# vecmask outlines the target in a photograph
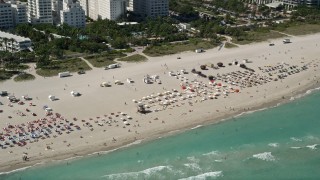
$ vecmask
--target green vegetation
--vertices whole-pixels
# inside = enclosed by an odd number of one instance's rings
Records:
[[[282,32],[292,35],[304,35],[309,34],[316,33],[320,32],[320,24],[304,24],[298,23],[300,24],[292,25],[291,26],[287,28],[283,31]]]
[[[7,63],[6,65],[5,63],[5,69],[14,70],[24,70],[29,69],[29,66],[24,64],[11,64]]]
[[[117,58],[125,57],[126,56],[125,54],[114,51],[114,52],[105,53],[100,55],[94,55],[86,56],[85,59],[89,61],[94,67],[104,67],[117,62],[113,61]]]
[[[20,73],[20,74],[15,77],[14,76],[14,81],[18,82],[25,81],[34,80],[35,78],[35,76],[31,74],[25,73]]]
[[[8,80],[9,79],[13,76],[19,73],[19,71],[13,71],[1,70],[0,68],[0,81]]]
[[[199,48],[208,49],[212,48],[216,46],[214,43],[207,41],[189,41],[189,42],[170,44],[163,44],[159,46],[150,46],[146,48],[143,52],[144,53],[147,55],[152,57],[161,56],[173,54],[175,54],[186,51],[194,51],[194,50]]]
[[[226,42],[224,47],[227,48],[234,48],[238,47],[238,46],[232,43]]]
[[[141,62],[149,60],[144,56],[139,54],[134,54],[136,55],[133,55],[126,57],[118,59],[118,61],[135,62]]]
[[[277,32],[268,30],[269,31],[261,31],[259,32],[255,31],[251,31],[247,32],[247,34],[237,37],[233,37],[232,43],[233,42],[237,44],[241,44],[242,45],[251,43],[255,42],[259,42],[266,41],[269,39],[272,39],[284,37],[285,35],[282,34]]]
[[[42,67],[36,71],[38,75],[46,77],[49,77],[58,75],[58,73],[67,71],[72,72],[76,72],[80,70],[85,70],[83,71],[91,70],[91,69],[87,64],[87,63],[80,59],[68,59],[64,60],[60,60],[50,61],[50,63]]]
[[[278,24],[273,20],[286,18],[284,13],[281,13],[283,6],[271,11],[267,6],[254,4],[258,8],[250,8],[246,1],[232,0],[213,0],[209,1],[187,0],[169,0],[169,8],[172,13],[169,17],[147,18],[139,18],[131,14],[127,17],[123,17],[120,21],[136,21],[140,23],[133,25],[118,25],[116,21],[104,20],[93,21],[88,18],[89,23],[83,28],[76,28],[64,24],[60,26],[55,26],[51,24],[39,24],[35,25],[27,24],[20,24],[10,31],[11,33],[30,38],[33,45],[33,52],[0,52],[1,69],[0,76],[0,80],[8,79],[12,77],[11,71],[4,70],[22,70],[28,67],[20,64],[32,62],[39,68],[38,73],[45,76],[52,76],[62,71],[76,71],[83,67],[75,65],[82,63],[84,69],[88,68],[86,64],[80,60],[76,60],[77,63],[67,63],[72,60],[66,58],[74,57],[80,53],[95,67],[103,67],[108,65],[114,63],[114,59],[124,57],[126,52],[132,51],[131,47],[138,46],[148,46],[143,52],[150,56],[159,56],[173,54],[185,51],[192,51],[198,48],[202,48],[206,49],[215,47],[223,41],[217,34],[231,36],[236,44],[245,44],[255,42],[265,41],[269,39],[283,37],[284,35],[275,31],[283,32],[288,34],[299,35],[320,32],[320,9],[301,6],[296,7],[292,13],[289,21]],[[178,23],[189,23],[193,29],[182,31],[179,27]],[[138,57],[123,58],[125,60],[129,59],[134,62],[141,61]],[[241,17],[247,17],[249,14],[256,18],[249,21]],[[14,39],[4,38],[2,43],[10,42],[13,43]],[[232,44],[226,44],[225,48],[233,48]],[[117,53],[109,50],[111,49],[118,49]],[[257,18],[257,15],[262,15],[262,18]],[[59,61],[55,59],[68,59]],[[174,43],[178,41],[186,43]],[[54,33],[60,35],[55,37]],[[199,14],[203,12],[208,14]],[[246,26],[238,26],[242,24]]]

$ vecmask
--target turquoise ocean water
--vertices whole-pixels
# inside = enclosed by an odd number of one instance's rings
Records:
[[[117,179],[121,180],[148,179],[163,179],[167,180],[174,179],[320,179],[320,124],[320,92],[316,91],[302,98],[277,107],[244,115],[218,124],[201,127],[176,135],[155,140],[151,142],[144,143],[101,155],[94,155],[74,160],[67,160],[47,165],[38,166],[7,174],[0,175],[0,179],[74,179]]]

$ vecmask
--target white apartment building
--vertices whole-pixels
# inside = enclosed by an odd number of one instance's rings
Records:
[[[85,12],[85,15],[88,16],[89,16],[89,1],[91,0],[79,0],[80,5]]]
[[[87,13],[90,18],[94,20],[97,20],[98,19],[99,11],[97,10],[99,10],[98,6],[99,8],[98,4],[98,0],[89,0],[88,3],[89,3],[88,6],[88,11]]]
[[[133,12],[142,16],[143,17],[152,17],[152,18],[160,16],[168,16],[169,12],[169,4],[168,0],[134,0],[133,3]]]
[[[126,0],[98,0],[98,18],[103,19],[115,20],[122,16],[126,14]]]
[[[266,4],[271,3],[275,0],[250,0],[246,2],[251,3],[255,3],[259,5],[260,4]]]
[[[286,8],[290,8],[294,7],[298,5],[315,6],[316,6],[320,7],[320,0],[250,0],[246,1],[249,3],[264,4],[275,3],[279,3],[283,4]]]
[[[133,11],[133,0],[127,0],[127,10],[129,11]]]
[[[319,8],[320,4],[320,0],[281,0],[285,6],[291,8],[298,5],[316,6],[318,6]]]
[[[28,0],[28,22],[32,23],[33,24],[44,23],[48,23],[52,24],[53,23],[52,10],[52,1],[50,0]]]
[[[6,3],[2,0],[0,0],[0,29],[5,29],[12,28],[13,26],[13,18],[12,9],[10,4]]]
[[[106,19],[115,20],[122,16],[126,14],[127,6],[127,0],[79,0],[81,5],[85,12],[86,16],[87,16],[94,20],[102,19]]]
[[[13,13],[13,21],[14,25],[26,23],[28,22],[27,13],[27,4],[25,3],[19,2],[14,3],[16,4],[11,4],[12,9]]]
[[[23,37],[8,33],[0,31],[0,51],[5,51],[16,52],[24,50],[27,50],[31,48],[31,44],[32,44],[30,39],[28,38]]]
[[[60,10],[60,24],[66,23],[67,24],[71,26],[81,28],[85,27],[86,18],[85,16],[85,12],[80,5],[80,3],[75,0],[64,0],[63,3],[63,10]]]
[[[63,10],[63,0],[52,0],[52,11],[59,12],[61,10]]]

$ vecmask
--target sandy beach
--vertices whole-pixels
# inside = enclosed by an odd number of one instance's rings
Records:
[[[319,50],[320,34],[290,38],[293,43],[283,44],[281,39],[273,40],[275,46],[269,46],[268,42],[257,43],[230,49],[221,49],[215,48],[202,53],[189,52],[163,57],[148,57],[148,62],[138,63],[123,63],[121,68],[107,70],[95,68],[83,75],[74,74],[66,78],[53,77],[47,78],[36,76],[36,80],[18,83],[11,80],[0,83],[0,90],[6,90],[9,94],[21,99],[21,103],[10,103],[7,97],[0,97],[0,111],[1,144],[0,151],[0,171],[4,172],[43,162],[90,154],[94,152],[111,150],[135,142],[150,140],[167,135],[178,130],[182,131],[200,125],[215,123],[243,112],[273,106],[281,102],[290,101],[291,97],[304,92],[311,88],[319,86]],[[216,69],[209,67],[205,70],[200,70],[200,65],[211,63],[217,67],[217,62],[222,62],[224,66]],[[139,102],[148,106],[146,114],[137,113],[137,106]],[[149,84],[144,83],[143,78],[147,76],[157,75],[159,79]],[[191,72],[193,68],[208,76],[215,76],[213,81]],[[72,97],[70,91],[76,91],[82,94],[78,97]],[[110,82],[111,87],[100,87],[101,82]],[[245,69],[235,65],[235,61],[246,66],[251,69]],[[28,95],[33,100],[22,100],[21,96]],[[48,95],[53,95],[58,99],[54,101],[49,100]],[[116,80],[122,81],[124,85],[115,85]],[[45,111],[44,107],[52,108],[52,112]],[[132,79],[135,83],[127,83],[128,78]],[[36,74],[32,67],[29,73]],[[12,143],[21,140],[25,143]],[[27,162],[21,158],[26,155]]]

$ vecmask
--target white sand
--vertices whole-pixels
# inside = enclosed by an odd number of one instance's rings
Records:
[[[80,131],[76,130],[69,134],[64,133],[56,138],[39,139],[39,142],[29,143],[23,147],[17,146],[5,149],[0,149],[0,170],[5,171],[53,159],[61,159],[78,155],[91,153],[96,151],[113,149],[138,140],[155,138],[176,130],[183,130],[197,125],[217,122],[222,118],[229,117],[248,109],[252,110],[259,107],[267,106],[282,101],[283,95],[288,100],[292,95],[314,86],[318,79],[319,66],[312,67],[318,63],[320,34],[290,38],[293,43],[283,44],[282,39],[274,40],[275,46],[270,47],[267,42],[253,44],[231,49],[224,48],[219,51],[215,48],[199,54],[192,52],[182,53],[178,55],[150,58],[148,62],[135,64],[122,63],[123,67],[118,69],[106,70],[96,68],[84,75],[75,74],[71,77],[63,78],[54,77],[50,78],[37,77],[35,81],[16,83],[11,80],[0,83],[0,90],[5,90],[19,97],[26,94],[33,98],[31,102],[37,106],[19,105],[14,102],[13,107],[7,106],[8,100],[4,97],[0,97],[0,102],[4,103],[0,108],[4,111],[0,116],[0,125],[1,129],[9,123],[13,125],[24,123],[45,117],[45,111],[41,108],[46,105],[81,127]],[[154,112],[144,115],[136,113],[136,105],[131,99],[139,99],[145,96],[158,93],[167,90],[176,89],[182,92],[179,84],[181,80],[168,76],[168,71],[177,71],[184,68],[189,72],[193,67],[200,71],[199,64],[223,62],[226,64],[236,59],[239,60],[248,59],[253,62],[246,65],[255,70],[257,74],[264,74],[257,68],[267,65],[275,65],[282,62],[300,66],[312,61],[311,67],[307,70],[292,75],[281,81],[274,81],[260,86],[242,89],[240,93],[234,93],[226,98],[221,97],[217,99],[194,103],[196,99],[200,101],[199,97],[192,99],[193,106],[189,106],[187,101],[180,107],[168,107],[165,111]],[[119,122],[109,126],[105,125],[101,127],[88,119],[101,120],[103,116],[111,113],[124,112],[133,117],[129,126],[123,129],[123,124],[119,118]],[[207,75],[216,75],[239,70],[244,71],[239,66],[227,66],[218,70],[210,69],[202,72]],[[147,74],[151,75],[158,74],[163,84],[144,84],[141,79]],[[103,88],[99,86],[101,82],[108,81],[113,83],[116,79],[125,83],[120,86],[112,84],[112,87]],[[82,118],[93,125],[93,132],[83,126]],[[195,79],[208,83],[207,79],[185,74],[190,80]],[[73,90],[79,91],[83,95],[79,97],[72,97],[69,93]],[[24,163],[21,158],[24,152],[28,153],[29,161]],[[50,102],[47,95],[55,95],[59,100]],[[127,77],[132,79],[136,82],[129,85],[126,81]],[[19,110],[28,116],[21,117],[15,113]],[[36,117],[32,116],[30,112],[26,112],[26,107],[36,113]],[[73,117],[77,117],[79,121],[72,121]],[[52,148],[46,151],[47,144]],[[180,56],[180,61],[176,58]],[[168,65],[168,70],[164,65]],[[11,120],[7,116],[12,116]]]

